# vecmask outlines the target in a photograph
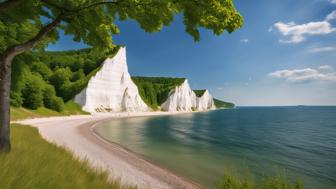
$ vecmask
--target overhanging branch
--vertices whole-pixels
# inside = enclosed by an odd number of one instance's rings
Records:
[[[4,11],[15,6],[19,4],[22,0],[8,0],[6,1],[5,1],[1,3],[0,4],[0,11]]]

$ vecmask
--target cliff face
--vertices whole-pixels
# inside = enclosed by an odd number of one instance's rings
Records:
[[[196,108],[198,111],[202,111],[212,109],[216,109],[214,102],[214,100],[212,96],[207,89],[202,96],[197,98],[197,103]]]
[[[174,90],[171,91],[169,95],[167,100],[161,105],[162,110],[169,111],[192,111],[196,106],[196,94],[191,89],[189,85],[188,80],[185,80],[180,86],[176,86]]]
[[[167,111],[203,111],[213,109],[215,109],[214,101],[212,96],[207,89],[201,97],[197,97],[195,93],[190,87],[190,86],[187,79],[181,85],[176,87],[175,89],[171,91],[168,98],[161,106],[162,110]]]
[[[128,111],[132,112],[137,111],[147,111],[148,109],[147,105],[144,103],[139,94],[136,86],[131,79],[128,69],[126,61],[126,48],[121,47],[117,54],[112,58],[107,58],[103,63],[101,70],[97,72],[95,76],[90,79],[86,88],[77,95],[75,97],[75,102],[81,105],[85,111],[92,113],[99,112],[113,112]]]

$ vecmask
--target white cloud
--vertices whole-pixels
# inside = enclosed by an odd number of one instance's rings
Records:
[[[326,52],[330,52],[335,51],[336,53],[336,47],[326,46],[328,47],[321,47],[311,48],[310,47],[309,52],[313,53]]]
[[[336,19],[336,10],[332,12],[328,15],[327,14],[326,20],[328,21]],[[335,1],[336,1],[336,0],[335,0]]]
[[[333,28],[329,22],[325,21],[320,21],[322,22],[310,22],[305,24],[299,25],[298,25],[293,22],[286,23],[280,22],[274,23],[274,27],[278,29],[281,34],[285,36],[289,36],[289,40],[280,40],[280,42],[285,43],[297,43],[301,42],[305,40],[305,35],[317,35],[328,34],[336,31],[336,28]]]
[[[249,42],[249,39],[241,39],[240,42],[247,43]]]
[[[303,24],[297,24],[294,22],[285,23],[283,22],[278,22],[274,24],[274,28],[276,28],[283,36],[287,36],[289,38],[287,39],[281,39],[280,42],[283,43],[299,43],[305,40],[306,35],[320,35],[329,34],[336,31],[336,27],[335,29],[329,22],[330,20],[335,19],[336,19],[336,11],[334,11],[328,15],[324,21],[310,22]]]
[[[336,72],[324,72],[323,70],[319,69],[306,68],[304,69],[284,70],[280,70],[267,74],[271,77],[278,78],[282,78],[287,80],[288,81],[295,82],[314,81],[331,81],[336,82]],[[325,65],[326,66],[321,66],[323,67],[327,66]]]
[[[330,66],[328,65],[327,65],[322,65],[318,67],[319,70],[323,70],[330,71],[334,69]]]
[[[331,3],[336,4],[336,0],[330,0]]]

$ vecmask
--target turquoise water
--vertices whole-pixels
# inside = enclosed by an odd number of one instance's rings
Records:
[[[129,149],[142,155],[147,159],[164,167],[176,173],[192,179],[210,188],[214,188],[214,183],[220,179],[224,173],[243,175],[257,180],[262,175],[272,175],[286,172],[287,176],[293,178],[300,177],[307,189],[336,189],[336,107],[310,107],[300,106],[298,107],[246,107],[226,110],[170,116],[131,118],[114,120],[97,127],[97,132],[103,137],[111,141],[116,142]]]

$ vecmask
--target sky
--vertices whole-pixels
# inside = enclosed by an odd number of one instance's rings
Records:
[[[173,23],[158,33],[147,33],[141,30],[138,24],[132,20],[117,22],[121,33],[112,37],[115,43],[126,46],[128,67],[131,75],[148,76],[187,77],[192,89],[208,89],[213,96],[223,100],[232,102],[239,106],[267,106],[290,105],[336,105],[336,0],[234,0],[236,7],[244,18],[244,27],[230,34],[224,33],[220,36],[216,36],[210,31],[201,29],[201,42],[195,42],[185,31],[181,16],[177,15]],[[72,42],[72,37],[61,35],[60,40],[55,44],[49,45],[48,50],[63,50],[84,48],[84,44]]]

